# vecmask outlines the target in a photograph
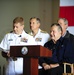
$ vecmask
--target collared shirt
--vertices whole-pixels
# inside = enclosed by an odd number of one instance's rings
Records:
[[[29,35],[23,30],[22,34],[18,35],[13,32],[11,33],[6,34],[2,41],[0,45],[0,49],[1,48],[5,51],[3,52],[8,52],[6,51],[10,50],[10,46],[15,45],[13,46],[20,45],[25,45],[23,46],[27,45],[31,45],[34,44],[33,39],[33,37]],[[22,74],[23,72],[23,58],[21,57],[20,59],[19,56],[15,62],[11,56],[8,60],[8,62],[6,70],[6,74],[4,75],[11,75]]]
[[[6,34],[2,41],[0,45],[1,48],[5,50],[3,51],[10,50],[10,46],[15,45],[32,45],[33,43],[33,41],[32,38],[33,40],[32,36],[28,35],[24,30],[22,33],[23,34],[18,35],[13,32],[11,33]]]
[[[41,31],[43,30],[39,29],[37,34],[34,36],[33,35],[33,33],[31,31],[30,35],[33,36],[33,38],[35,41],[35,45],[42,45],[42,46],[48,41],[50,36],[49,35],[46,31]]]
[[[62,37],[64,37],[66,35],[67,31],[66,31]]]

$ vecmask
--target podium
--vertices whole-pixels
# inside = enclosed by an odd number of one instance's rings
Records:
[[[52,51],[47,49],[47,48],[44,47],[39,45],[30,45],[26,46],[28,45],[24,46],[23,45],[21,46],[10,46],[10,56],[13,57],[22,57],[23,59],[23,75],[38,75],[38,58],[41,57],[51,57],[52,55]],[[19,65],[18,64],[18,66],[19,66]]]

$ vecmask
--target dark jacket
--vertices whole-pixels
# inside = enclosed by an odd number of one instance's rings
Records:
[[[74,36],[68,32],[67,32],[65,36],[66,37],[62,37],[58,40],[56,44],[55,45],[51,39],[49,42],[45,43],[44,47],[49,48],[47,49],[52,50],[52,57],[46,58],[40,58],[39,61],[40,65],[42,65],[42,63],[46,63],[51,64],[57,63],[62,64],[64,62],[74,63]]]
[[[66,39],[66,45],[64,57],[65,59],[64,58],[65,61],[70,63],[74,63],[74,35],[70,33],[69,32],[68,30],[66,34],[64,37],[64,42]]]
[[[64,39],[66,39],[71,42],[73,50],[74,48],[74,35],[70,33],[69,32],[68,30],[66,34],[64,37]]]

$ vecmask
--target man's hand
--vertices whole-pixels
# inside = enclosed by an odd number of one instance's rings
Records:
[[[58,64],[50,64],[50,67],[53,68],[58,67],[60,65]]]
[[[46,70],[50,69],[50,65],[49,65],[45,63],[42,64],[45,70]]]
[[[51,65],[44,63],[42,65],[44,68],[46,70],[57,67],[60,65],[58,64],[49,64]]]
[[[10,57],[10,52],[11,51],[7,52],[7,56]]]

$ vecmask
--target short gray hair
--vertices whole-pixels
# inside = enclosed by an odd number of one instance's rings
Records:
[[[62,27],[60,26],[61,25],[57,23],[53,23],[51,26],[51,27],[56,26],[57,26],[59,31],[62,31]]]
[[[65,18],[59,18],[58,20],[62,19],[64,22],[64,23],[68,25],[68,20]]]
[[[35,19],[37,19],[35,20],[39,23],[41,23],[41,20],[39,18],[35,17],[31,17],[30,20]]]

